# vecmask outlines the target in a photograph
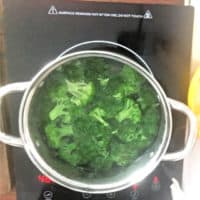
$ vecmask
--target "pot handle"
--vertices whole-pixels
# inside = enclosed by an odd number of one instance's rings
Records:
[[[28,85],[29,87],[29,82],[21,82],[17,83],[13,83],[0,87],[0,110],[2,106],[3,97],[9,94],[15,93],[18,92],[22,92],[27,89]],[[0,142],[2,142],[9,145],[17,147],[22,147],[24,146],[22,141],[21,138],[13,136],[8,135],[0,130]]]
[[[90,40],[92,41],[87,41],[79,43],[68,48],[61,53],[57,58],[57,59],[60,58],[66,54],[70,52],[83,46],[90,46],[95,44],[115,46],[115,47],[119,47],[125,50],[135,56],[135,57],[146,69],[153,77],[154,75],[150,67],[144,59],[137,53],[133,50],[129,48],[128,47],[123,45],[116,42],[105,40]]]
[[[197,121],[196,117],[190,109],[190,108],[183,103],[175,100],[173,99],[168,98],[168,101],[170,105],[172,108],[173,109],[182,113],[187,117],[186,133],[186,137],[185,146],[182,150],[176,152],[164,154],[163,161],[177,161],[185,158],[188,153],[190,153],[193,147],[197,137],[198,129]]]

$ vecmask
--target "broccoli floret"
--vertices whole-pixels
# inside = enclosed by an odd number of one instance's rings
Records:
[[[125,65],[122,69],[119,74],[119,80],[121,80],[121,83],[114,92],[114,95],[113,95],[116,99],[121,100],[124,98],[122,97],[126,97],[132,94],[134,94],[141,90],[142,86],[142,85],[144,82],[144,78],[140,77],[142,76],[140,75],[130,67]]]
[[[142,86],[143,82],[144,84],[144,79],[136,72],[130,67],[125,65],[120,72],[118,78],[121,84],[114,90],[114,94],[113,97],[117,100],[123,100],[124,97],[128,97],[130,95],[135,94],[141,90]]]
[[[101,86],[105,87],[105,85],[106,87],[109,81],[109,78],[104,78],[100,77],[96,79],[99,80]]]
[[[120,111],[116,117],[117,121],[121,122],[126,119],[130,119],[133,123],[137,123],[141,121],[141,117],[142,117],[141,111],[138,105],[133,102],[132,100],[128,99],[127,99],[125,103],[124,108]]]
[[[121,101],[123,98],[124,97],[123,92],[120,91],[113,95],[113,96],[116,100]]]
[[[148,109],[147,109],[145,113],[144,112],[143,128],[146,132],[146,134],[152,135],[152,136],[157,134],[157,132],[159,127],[158,124],[159,126],[160,115],[159,111],[157,107],[152,107]]]
[[[137,89],[137,90],[141,88],[139,88],[145,81],[145,80],[137,71],[133,70],[130,66],[124,65],[124,66],[121,71],[120,74],[121,78],[122,77],[124,81],[130,85],[131,85],[136,87],[133,89]],[[138,88],[136,88],[137,85]]]
[[[94,86],[92,82],[87,83],[83,82],[72,82],[68,80],[66,80],[67,88],[67,92],[72,95],[71,102],[72,102],[78,106],[85,105],[92,99],[94,92]]]
[[[133,86],[132,86],[127,83],[123,83],[125,84],[120,85],[118,89],[116,90],[114,95],[112,96],[115,98],[117,99],[115,100],[120,100],[120,101],[125,97],[129,96],[129,95],[134,93],[135,92]]]
[[[98,156],[99,157],[95,157],[92,162],[91,165],[92,168],[96,168],[95,169],[98,173],[98,170],[103,171],[109,170],[112,166],[113,165],[113,161],[110,159],[104,157]]]
[[[128,144],[124,144],[113,141],[111,145],[111,155],[110,155],[113,161],[114,162],[119,166],[125,166],[129,164],[138,156],[138,150],[134,149],[133,149],[132,145]]]
[[[144,143],[147,141],[145,141],[147,137],[145,132],[141,127],[141,123],[135,124],[129,119],[127,119],[123,121],[122,120],[121,125],[117,131],[115,131],[114,135],[123,143],[128,143],[138,141],[143,141]]]
[[[64,81],[63,83],[62,81],[62,84],[59,84],[57,87],[56,84],[50,89],[48,91],[50,99],[52,102],[57,103],[62,101],[63,102],[68,101],[67,92],[67,88]]]
[[[67,144],[65,143],[59,148],[58,153],[58,155],[59,157],[73,166],[75,166],[80,163],[81,159],[81,155],[76,152],[77,145],[74,143]]]
[[[61,127],[57,127],[55,123],[51,122],[53,123],[49,123],[45,128],[45,133],[48,140],[48,144],[53,148],[56,149],[60,147],[60,144],[62,140],[65,136],[71,136],[73,134],[73,130],[72,126],[68,125],[65,126],[60,128]]]
[[[59,104],[55,106],[49,113],[49,118],[52,120],[54,120],[61,116],[63,117],[65,122],[68,123],[66,122],[70,122],[71,117],[69,112],[64,110],[66,109],[66,105],[63,104]]]
[[[106,116],[106,112],[102,109],[97,107],[98,108],[96,108],[89,113],[90,116],[94,118],[98,121],[105,126],[109,126],[109,124],[102,118]]]
[[[113,61],[109,62],[107,58],[94,57],[89,58],[81,58],[64,64],[57,70],[50,74],[33,97],[30,121],[30,128],[35,129],[45,135],[46,142],[54,156],[77,170],[77,174],[83,174],[89,178],[91,173],[95,177],[102,176],[114,167],[116,170],[121,167],[125,167],[131,163],[147,149],[154,141],[159,128],[160,116],[160,112],[159,101],[153,88],[137,71],[126,65]],[[42,101],[46,105],[41,105]]]

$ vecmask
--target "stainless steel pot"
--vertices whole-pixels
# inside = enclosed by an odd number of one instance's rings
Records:
[[[90,193],[104,193],[118,191],[140,181],[150,174],[158,165],[162,161],[176,161],[184,158],[192,149],[197,133],[197,124],[195,116],[186,105],[178,101],[168,98],[155,78],[146,62],[137,54],[133,51],[122,45],[108,41],[89,41],[74,46],[65,51],[57,58],[46,65],[28,82],[12,83],[4,86],[0,88],[0,102],[2,102],[3,97],[9,94],[17,92],[24,92],[23,98],[21,102],[18,121],[20,133],[20,138],[16,137],[0,132],[0,141],[1,141],[12,146],[23,147],[34,165],[43,173],[62,186],[78,191]],[[46,145],[42,140],[40,135],[36,133],[33,134],[30,130],[29,123],[29,114],[32,98],[36,91],[43,83],[46,77],[54,70],[63,64],[78,58],[92,57],[102,57],[115,60],[121,63],[126,64],[133,68],[144,77],[145,77],[155,90],[160,100],[162,113],[162,121],[156,141],[152,145],[147,151],[129,166],[121,172],[110,177],[102,177],[97,179],[85,178],[77,176],[73,168],[55,160],[51,155]],[[186,134],[187,136],[184,149],[177,152],[170,153],[166,153],[171,138],[173,122],[172,117],[172,109],[179,111],[187,117],[187,127]],[[101,44],[112,45],[123,48],[128,51],[134,54],[135,58],[147,68],[147,70],[133,60],[116,53],[107,51],[93,50],[84,50],[72,53],[68,52],[80,46],[88,45],[89,44]]]

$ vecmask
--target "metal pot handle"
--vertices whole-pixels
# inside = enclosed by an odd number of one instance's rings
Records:
[[[1,109],[3,97],[9,94],[15,93],[18,92],[22,92],[27,89],[28,85],[29,87],[29,82],[21,82],[17,83],[13,83],[0,87],[0,109]],[[0,142],[2,142],[9,145],[17,147],[22,147],[24,146],[22,141],[21,138],[13,136],[8,135],[0,130]]]
[[[80,47],[85,46],[89,46],[95,44],[101,44],[113,46],[122,48],[123,49],[134,55],[141,63],[152,76],[154,76],[154,75],[150,67],[142,57],[133,50],[121,44],[115,42],[104,40],[90,40],[92,41],[87,41],[79,43],[68,48],[61,53],[57,58],[60,58],[66,54]]]
[[[186,115],[187,119],[186,136],[187,136],[186,141],[185,147],[181,150],[176,152],[170,153],[165,154],[163,158],[164,161],[177,161],[182,159],[185,158],[188,153],[190,153],[193,147],[197,137],[198,130],[197,121],[196,117],[190,109],[190,108],[183,103],[175,100],[173,99],[168,98],[168,100],[172,108],[173,109],[178,111]]]

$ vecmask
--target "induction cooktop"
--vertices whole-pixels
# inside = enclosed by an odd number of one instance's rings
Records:
[[[72,45],[89,40],[107,40],[116,42],[124,45],[136,51],[149,64],[154,75],[164,89],[168,96],[181,101],[186,102],[187,91],[189,79],[191,48],[193,16],[193,7],[174,6],[114,3],[80,2],[71,2],[63,0],[44,0],[40,1],[10,0],[4,1],[4,18],[6,53],[6,68],[7,74],[6,79],[8,83],[13,82],[18,82],[30,80],[33,75],[47,63],[56,57],[64,50]],[[172,162],[161,162],[159,166],[143,181],[131,187],[119,192],[104,194],[92,194],[75,192],[71,190],[61,187],[37,170],[35,166],[30,161],[23,148],[12,148],[13,166],[17,195],[17,200],[71,200],[90,199],[147,200],[171,200],[170,186],[172,177],[176,178],[182,184],[182,161]],[[185,135],[185,118],[178,113],[173,112],[173,134],[168,151],[171,152],[183,148]],[[21,98],[20,94],[7,98],[7,113],[9,117],[9,132],[19,135],[17,122],[19,105]]]

